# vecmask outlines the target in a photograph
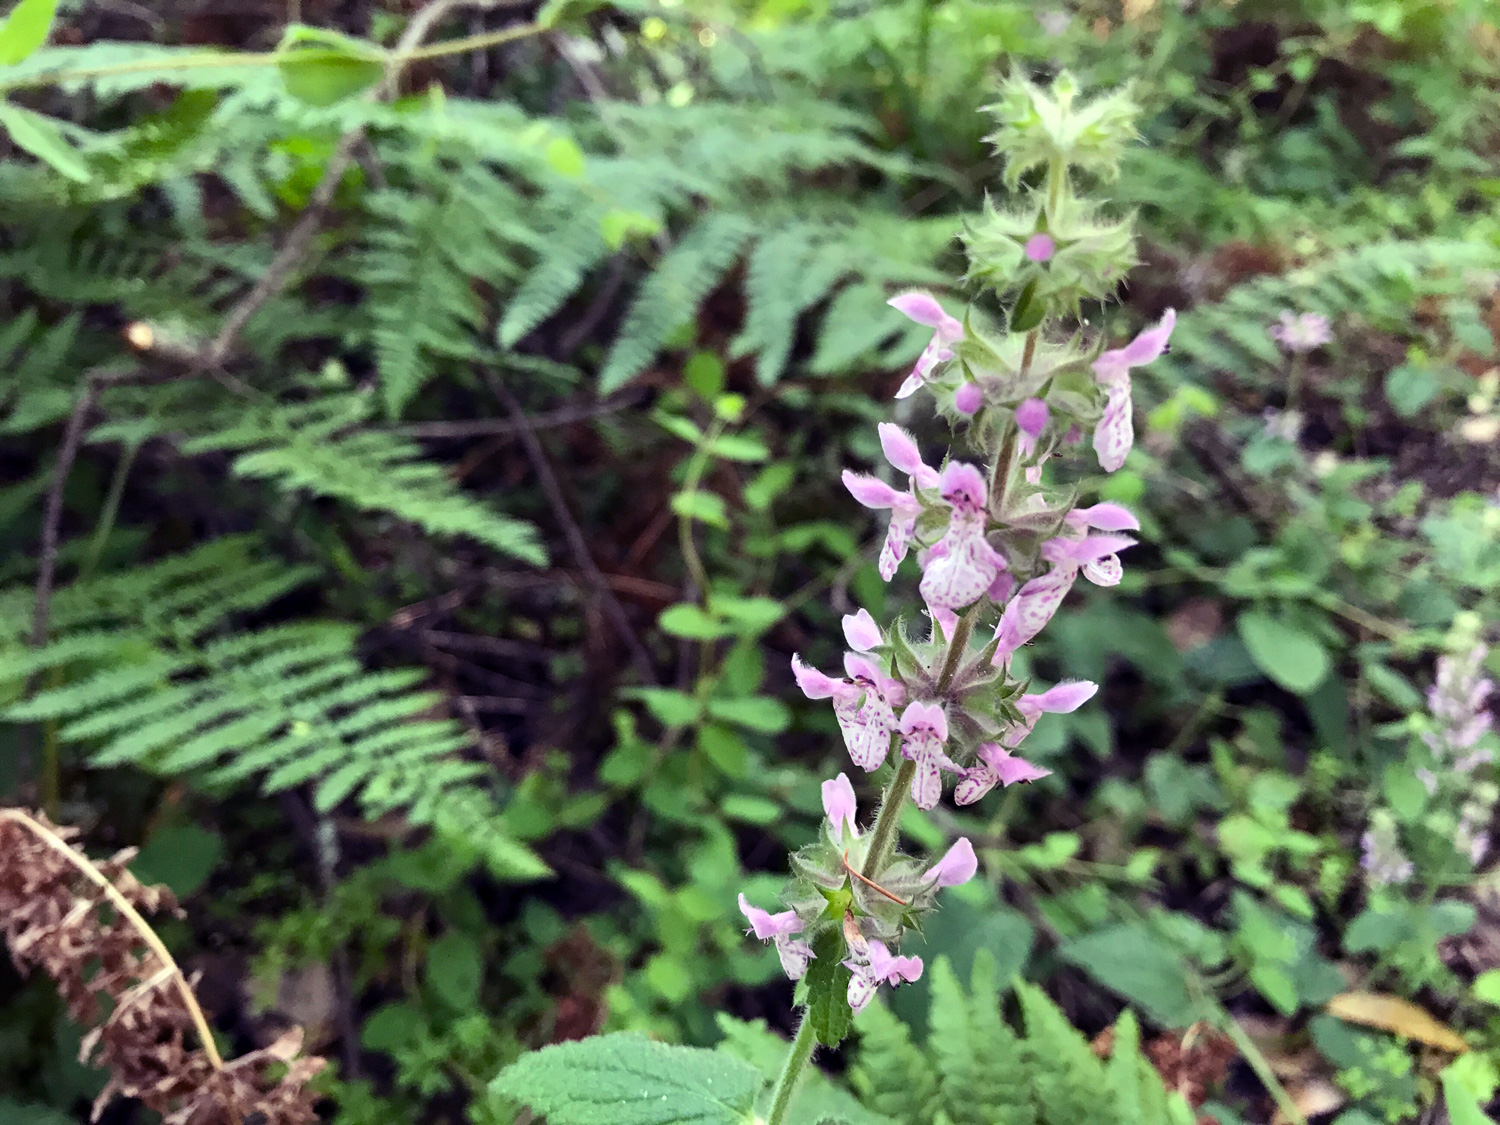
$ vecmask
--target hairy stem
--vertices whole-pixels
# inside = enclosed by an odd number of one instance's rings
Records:
[[[134,927],[142,941],[161,964],[162,968],[174,978],[180,995],[193,1022],[205,1053],[214,1068],[221,1071],[224,1065],[205,1016],[183,972],[154,930],[117,888],[93,863],[54,832],[19,809],[0,809],[0,820],[11,820],[26,829],[65,859],[87,879],[98,886],[113,907]]]
[[[810,1061],[816,1044],[810,1020],[804,1017],[790,1046],[781,1070],[777,1078],[766,1125],[784,1125],[797,1084]]]
[[[916,766],[912,761],[903,759],[883,795],[862,873],[866,879],[877,879],[880,872],[889,861],[899,835],[899,824]]]

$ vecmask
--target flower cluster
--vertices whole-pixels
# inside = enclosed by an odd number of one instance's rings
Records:
[[[819,842],[791,857],[795,875],[776,914],[740,901],[754,936],[774,943],[789,977],[807,979],[809,1012],[827,1001],[825,980],[843,979],[850,1009],[863,1009],[879,986],[918,979],[922,960],[899,952],[902,939],[935,904],[937,890],[967,881],[978,869],[973,847],[962,838],[939,860],[923,864],[896,852],[896,824],[906,799],[925,811],[937,807],[950,780],[955,804],[968,806],[999,786],[1038,780],[1051,772],[1019,755],[1041,715],[1072,712],[1096,694],[1093,682],[1064,682],[1039,691],[1012,673],[1013,656],[1043,630],[1079,577],[1109,587],[1123,578],[1120,553],[1133,545],[1140,522],[1117,503],[1078,504],[1078,488],[1050,485],[1046,466],[1090,435],[1099,468],[1112,473],[1126,462],[1134,440],[1131,372],[1164,354],[1176,320],[1172,309],[1125,344],[1114,347],[1075,318],[1081,299],[1107,297],[1135,260],[1130,217],[1115,217],[1076,194],[1079,172],[1109,179],[1132,128],[1134,108],[1122,93],[1081,103],[1066,74],[1046,90],[1018,78],[1006,84],[993,110],[1001,125],[993,139],[1010,160],[1013,184],[1029,167],[1045,168],[1045,180],[1006,212],[991,207],[966,231],[970,283],[994,291],[1002,317],[973,302],[955,316],[931,293],[903,293],[888,303],[932,334],[895,397],[927,396],[965,448],[928,461],[914,433],[888,422],[877,428],[885,466],[877,474],[845,470],[842,481],[857,503],[889,517],[877,571],[889,582],[912,557],[927,620],[880,625],[865,608],[845,616],[843,675],[822,671],[794,655],[791,670],[807,698],[830,701],[851,762],[867,775],[894,764],[874,828],[859,830],[853,785],[844,773],[822,786],[826,823]]]
[[[1410,840],[1416,847],[1413,853],[1436,865],[1477,866],[1491,850],[1489,826],[1500,789],[1493,781],[1477,776],[1482,767],[1493,761],[1493,717],[1488,706],[1495,682],[1482,673],[1489,651],[1485,645],[1465,642],[1458,652],[1438,657],[1435,682],[1427,694],[1428,714],[1412,720],[1420,725],[1419,738],[1428,760],[1414,771],[1427,794],[1426,805],[1406,821]],[[1410,880],[1417,870],[1403,843],[1401,827],[1390,809],[1376,808],[1362,837],[1361,865],[1374,886],[1397,886]]]

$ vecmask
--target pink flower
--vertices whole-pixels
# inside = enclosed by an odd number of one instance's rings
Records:
[[[863,1010],[873,997],[879,984],[884,983],[896,986],[903,982],[914,982],[921,977],[923,966],[920,957],[892,955],[884,944],[877,940],[869,940],[862,960],[853,958],[844,961],[844,965],[852,971],[853,975],[848,986],[847,998],[851,1008],[856,1014]]]
[[[1007,563],[985,538],[987,487],[983,474],[972,465],[952,461],[944,470],[940,482],[940,494],[950,509],[949,525],[944,535],[925,557],[920,592],[931,609],[949,611],[965,607],[985,594]]]
[[[994,742],[981,743],[976,751],[979,759],[975,765],[966,770],[954,793],[955,803],[961,806],[971,804],[985,796],[997,783],[1007,787],[1018,782],[1029,782],[1050,775],[1052,771],[1035,765],[1013,754],[1010,750]]]
[[[935,703],[915,702],[908,706],[901,716],[902,756],[916,765],[916,771],[910,786],[910,794],[917,807],[926,810],[933,808],[940,800],[942,787],[941,769],[960,772],[960,767],[949,759],[944,751],[948,736],[946,716],[941,706]]]
[[[813,956],[811,948],[806,941],[791,937],[802,930],[802,925],[795,912],[787,911],[773,915],[750,904],[742,892],[738,897],[739,908],[750,924],[749,933],[763,941],[773,941],[786,975],[793,980],[800,979]]]
[[[1267,333],[1290,353],[1307,353],[1331,342],[1333,337],[1326,317],[1317,313],[1303,313],[1295,316],[1290,310],[1283,310],[1279,316],[1279,324],[1271,326]]]
[[[966,838],[960,838],[935,865],[924,873],[924,878],[934,879],[939,887],[948,887],[960,885],[970,880],[977,871],[977,859],[970,841]]]
[[[1058,567],[1025,583],[1005,607],[996,631],[999,643],[994,659],[995,665],[1004,665],[1015,650],[1035,637],[1052,617],[1075,581],[1078,573],[1076,566]]]
[[[977,383],[965,382],[955,390],[954,399],[954,407],[962,414],[966,416],[973,416],[984,405],[984,398],[982,390]]]
[[[846,774],[840,773],[836,778],[822,782],[821,791],[823,805],[830,828],[830,833],[837,843],[842,844],[846,826],[852,840],[860,836],[855,823],[857,809],[854,790]]]
[[[844,470],[842,482],[860,504],[873,509],[891,509],[891,517],[886,539],[879,558],[879,573],[888,582],[907,553],[922,507],[915,494],[917,488],[935,488],[940,480],[937,471],[923,462],[915,441],[909,433],[894,424],[883,423],[878,427],[883,451],[891,465],[909,476],[908,491],[902,492],[876,477]]]
[[[963,323],[945,312],[934,298],[928,295],[914,292],[899,295],[886,302],[910,319],[934,329],[933,336],[921,354],[910,374],[896,393],[896,399],[908,398],[925,383],[934,367],[952,358],[955,354],[950,346],[963,338]]]
[[[1003,735],[1004,745],[993,742],[983,743],[977,748],[978,762],[967,770],[955,791],[955,802],[960,805],[970,804],[980,799],[997,784],[1007,787],[1018,782],[1029,782],[1050,775],[1051,771],[1015,756],[1014,751],[1032,731],[1038,718],[1045,713],[1071,713],[1097,693],[1097,685],[1088,681],[1072,681],[1058,684],[1045,692],[1025,695],[1016,703],[1024,721],[1012,725]]]
[[[1106,389],[1106,407],[1094,435],[1094,448],[1103,469],[1111,473],[1122,466],[1133,443],[1133,427],[1130,370],[1153,361],[1166,351],[1168,340],[1175,324],[1175,310],[1168,309],[1158,324],[1143,331],[1124,347],[1103,352],[1092,364],[1098,382]]]
[[[847,653],[845,659],[846,679],[835,679],[801,662],[800,656],[794,655],[791,661],[794,675],[803,693],[810,699],[831,698],[840,729],[852,760],[868,773],[876,769],[884,762],[889,750],[891,736],[896,727],[894,708],[905,701],[905,686],[885,674],[875,662],[854,653]]]
[[[1050,260],[1056,249],[1055,241],[1044,232],[1032,235],[1025,244],[1024,249],[1025,256],[1030,262],[1041,263]]]
[[[843,631],[849,646],[856,651],[867,652],[882,644],[882,634],[867,609],[861,609],[853,614],[845,615],[842,619]]]
[[[1045,401],[1033,397],[1023,401],[1016,407],[1015,416],[1020,433],[1020,448],[1023,456],[1030,457],[1035,450],[1038,439],[1045,429],[1050,419],[1050,411]]]

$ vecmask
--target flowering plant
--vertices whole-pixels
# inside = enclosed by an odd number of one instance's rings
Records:
[[[863,608],[842,619],[847,651],[840,676],[791,658],[796,682],[807,697],[831,702],[852,766],[872,774],[893,763],[873,825],[860,828],[853,784],[844,772],[823,784],[824,825],[818,841],[791,856],[793,876],[775,913],[739,897],[751,935],[774,943],[788,977],[798,981],[804,1016],[771,1099],[769,1125],[784,1123],[797,1081],[817,1044],[836,1045],[879,988],[919,979],[921,956],[904,951],[906,938],[936,906],[940,890],[972,879],[979,864],[970,841],[961,838],[936,860],[921,861],[898,851],[898,822],[908,800],[924,811],[937,806],[950,779],[955,804],[973,804],[994,788],[1045,777],[1049,771],[1020,756],[1023,742],[1042,714],[1074,711],[1096,693],[1093,682],[1065,682],[1040,691],[1012,672],[1012,656],[1044,628],[1078,578],[1111,587],[1123,577],[1119,553],[1132,545],[1139,521],[1116,502],[1079,504],[1080,486],[1049,482],[1047,468],[1090,436],[1098,466],[1109,473],[1124,465],[1133,443],[1131,371],[1164,353],[1175,321],[1172,310],[1129,342],[1112,348],[1080,318],[1082,301],[1108,297],[1134,261],[1132,218],[1112,216],[1080,195],[1084,177],[1114,178],[1120,151],[1133,134],[1134,107],[1125,91],[1082,102],[1072,78],[1064,73],[1047,88],[1013,77],[990,110],[1000,125],[990,139],[1008,163],[1007,180],[1016,187],[1033,167],[1046,174],[1010,211],[990,206],[965,234],[973,301],[957,316],[927,292],[898,294],[889,305],[933,334],[895,396],[903,400],[924,393],[953,428],[956,447],[930,463],[912,433],[891,422],[879,425],[880,446],[891,472],[842,474],[856,502],[889,515],[877,570],[887,582],[914,556],[926,621],[880,624]]]

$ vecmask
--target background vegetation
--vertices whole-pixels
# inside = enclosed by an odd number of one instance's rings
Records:
[[[935,847],[962,831],[980,844],[983,878],[952,893],[922,953],[948,964],[891,1001],[918,1029],[973,1017],[960,1041],[1003,1037],[994,992],[1030,1035],[1132,1036],[1131,1006],[1161,1077],[1216,1121],[1478,1122],[1500,1085],[1500,893],[1457,832],[1489,823],[1493,765],[1429,790],[1435,658],[1500,641],[1500,30],[1485,0],[1082,0],[1045,10],[1022,0],[633,0],[615,5],[297,0],[228,3],[63,2],[49,46],[0,72],[0,356],[0,795],[82,826],[94,847],[140,845],[135,871],[180,893],[188,913],[165,929],[227,1042],[244,1050],[296,1022],[329,1058],[327,1115],[343,1123],[515,1121],[485,1087],[526,1048],[618,1028],[732,1050],[760,1066],[791,1004],[772,952],[744,939],[734,896],[770,887],[821,816],[816,785],[843,761],[832,716],[794,690],[789,654],[830,666],[840,613],[917,606],[914,586],[878,581],[872,524],[838,486],[838,469],[876,461],[875,428],[925,335],[883,305],[898,288],[944,286],[962,221],[998,183],[979,112],[1000,72],[1072,69],[1086,86],[1131,81],[1147,113],[1114,196],[1141,213],[1144,263],[1101,317],[1122,331],[1178,308],[1172,354],[1137,378],[1139,444],[1103,491],[1140,513],[1145,530],[1121,588],[1079,590],[1025,659],[1041,677],[1099,680],[1098,704],[1041,722],[1026,750],[1055,774],[960,815],[908,812],[908,834]],[[76,1064],[78,1037],[46,980],[20,981],[0,966],[0,1123],[80,1121],[105,1077]],[[923,1053],[876,1007],[859,1024],[864,1042],[828,1065],[865,1103],[859,1121],[968,1121],[963,1087],[922,1083]],[[1327,316],[1332,343],[1292,356],[1267,332],[1284,310]],[[341,34],[418,51],[393,89]],[[1393,839],[1412,868],[1394,883],[1360,860]],[[1080,1120],[1051,1103],[981,1120]],[[268,59],[292,23],[301,62]],[[147,1120],[124,1102],[105,1121]]]

